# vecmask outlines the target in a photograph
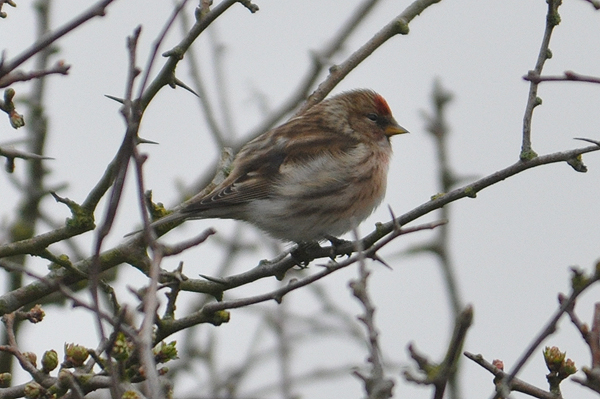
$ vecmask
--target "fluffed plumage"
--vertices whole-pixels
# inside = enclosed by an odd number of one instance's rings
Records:
[[[351,230],[371,214],[381,202],[385,194],[389,161],[392,153],[389,138],[394,135],[408,132],[395,121],[386,101],[378,94],[369,90],[357,90],[343,93],[325,100],[280,126],[261,135],[246,144],[235,157],[230,175],[207,195],[198,195],[189,200],[173,213],[153,223],[152,226],[190,219],[219,218],[242,220],[250,223],[276,238],[296,242],[308,242],[341,235]]]

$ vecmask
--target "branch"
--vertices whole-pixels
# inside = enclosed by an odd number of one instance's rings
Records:
[[[63,36],[80,26],[92,18],[105,15],[106,7],[115,0],[101,0],[82,14],[56,30],[45,35],[30,47],[13,59],[0,65],[0,79],[4,77],[19,66],[39,52],[47,47]]]
[[[447,204],[466,197],[475,197],[476,193],[507,178],[531,168],[551,163],[566,162],[586,153],[600,150],[599,145],[585,147],[541,156],[528,161],[521,161],[468,185],[438,196],[391,221],[384,224],[378,224],[376,229],[361,240],[363,248],[369,249],[393,231],[395,225],[404,225]],[[264,261],[252,269],[239,274],[227,277],[218,282],[189,279],[181,282],[181,289],[187,291],[205,293],[219,297],[223,291],[240,286],[259,279],[273,276],[282,277],[288,269],[293,267],[297,264],[284,252],[276,262]],[[142,241],[143,236],[135,236],[114,248],[102,253],[99,258],[100,271],[104,271],[122,263],[129,263],[141,270],[147,270],[148,260]],[[35,282],[18,290],[0,296],[0,314],[5,314],[55,291],[52,287]],[[41,245],[45,249],[44,243],[60,241],[57,237],[59,231],[65,234],[66,227],[29,240],[0,246],[0,257],[33,252],[40,247],[40,238],[45,237]],[[324,258],[354,252],[354,243],[333,247],[312,248],[307,254],[311,259]],[[48,280],[61,279],[67,285],[81,281],[81,277],[73,275],[69,272],[61,269],[47,276]],[[81,272],[88,273],[91,259],[86,259],[74,264]]]
[[[594,7],[595,10],[600,10],[600,1],[598,0],[584,0]]]
[[[63,61],[58,61],[54,66],[49,69],[32,71],[25,73],[26,72],[16,71],[8,74],[0,78],[0,88],[6,87],[11,85],[16,82],[22,82],[40,78],[49,75],[54,74],[67,75],[70,68],[70,65],[65,64]]]
[[[534,70],[529,73],[533,75],[540,75],[546,60],[551,57],[551,53],[549,49],[549,43],[554,27],[558,25],[560,21],[560,17],[558,13],[558,8],[563,0],[548,0],[548,9],[546,19],[546,26],[536,64]],[[532,150],[531,137],[531,125],[534,108],[541,104],[541,99],[537,96],[538,82],[531,81],[527,103],[523,120],[523,128],[522,145],[520,159],[530,159],[538,155]]]
[[[535,73],[535,71],[529,71],[527,75],[522,77],[524,80],[536,83],[551,81],[573,81],[600,84],[600,77],[579,74],[575,72],[571,71],[565,71],[563,75],[551,76],[550,75],[544,76]]]
[[[568,297],[560,295],[559,300],[560,306],[550,320],[521,356],[509,374],[499,384],[497,389],[499,393],[500,397],[507,397],[510,391],[511,384],[515,377],[531,356],[538,348],[545,339],[556,331],[558,322],[563,315],[572,309],[578,296],[600,279],[600,270],[596,270],[592,276],[587,277],[577,270],[573,270],[572,287],[572,294]]]
[[[513,391],[521,392],[533,397],[541,399],[561,399],[554,394],[536,387],[517,378],[513,378],[510,384],[510,389]],[[485,360],[481,354],[476,355],[469,352],[464,352],[465,356],[493,374],[495,377],[494,381],[498,381],[506,379],[508,376],[503,370]]]
[[[367,359],[370,364],[369,375],[365,375],[359,371],[355,369],[354,374],[363,381],[365,389],[368,399],[385,399],[393,397],[394,381],[385,375],[384,370],[381,349],[379,342],[379,333],[376,327],[374,315],[376,310],[371,299],[367,289],[367,284],[370,273],[367,269],[364,254],[361,247],[357,247],[359,268],[359,279],[350,281],[349,285],[352,290],[353,295],[358,299],[364,309],[364,314],[357,317],[363,323],[368,333],[368,343],[369,355]],[[361,242],[355,229],[355,238],[357,243]]]
[[[432,363],[423,355],[418,352],[411,342],[408,348],[411,358],[416,362],[423,376],[414,376],[410,371],[405,371],[404,375],[407,380],[418,384],[431,385],[434,387],[434,399],[442,399],[447,385],[456,375],[456,370],[468,330],[472,324],[473,316],[473,309],[470,305],[462,309],[455,319],[453,333],[447,348],[445,357],[441,363],[437,364]]]
[[[4,4],[7,4],[13,7],[16,7],[16,3],[12,0],[0,0],[0,18],[5,18],[7,17],[7,13],[4,11],[2,11]]]
[[[223,322],[224,314],[218,314],[225,310],[243,307],[272,300],[280,303],[286,294],[321,279],[334,272],[355,263],[361,259],[370,258],[377,260],[376,252],[395,238],[402,235],[426,229],[432,229],[446,223],[442,221],[398,230],[367,250],[358,253],[340,262],[332,261],[325,265],[321,271],[298,280],[292,280],[288,284],[270,292],[250,297],[226,301],[212,302],[205,305],[197,312],[184,318],[162,323],[157,334],[155,343],[184,328],[201,323],[212,323],[217,325]],[[209,278],[210,282],[222,293],[232,282],[230,277],[221,279]],[[193,284],[193,280],[180,281],[180,289],[185,290],[189,283]],[[278,264],[271,265],[265,264],[261,267],[269,268]],[[258,279],[253,276],[244,284]],[[286,266],[285,271],[292,267]],[[285,258],[281,263],[291,258]],[[331,250],[329,254],[325,258],[331,256]],[[238,279],[235,283],[241,283]]]
[[[6,158],[5,170],[11,174],[14,170],[15,164],[14,162],[15,158],[18,158],[26,160],[49,160],[54,158],[44,156],[24,151],[17,150],[12,148],[4,148],[0,147],[0,155]]]
[[[343,63],[331,67],[329,75],[309,97],[303,106],[297,111],[296,116],[323,100],[341,80],[342,80],[357,66],[389,39],[398,34],[406,35],[409,31],[408,23],[424,11],[428,7],[441,1],[442,0],[415,0],[400,14],[391,21],[383,28],[375,34],[373,38],[366,43],[346,59]]]
[[[169,58],[155,78],[140,97],[140,106],[143,111],[161,88],[174,82],[175,68],[187,50],[200,34],[218,17],[234,4],[238,2],[247,7],[252,12],[257,11],[257,8],[251,6],[250,1],[236,0],[224,0],[196,21],[185,37],[174,47],[162,55]]]

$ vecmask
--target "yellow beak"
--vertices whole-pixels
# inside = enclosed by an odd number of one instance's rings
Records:
[[[399,134],[409,133],[409,131],[401,126],[397,123],[397,122],[393,121],[385,129],[384,134],[389,137]]]

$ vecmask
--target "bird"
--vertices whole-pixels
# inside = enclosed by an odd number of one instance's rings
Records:
[[[372,213],[383,200],[386,190],[388,169],[392,152],[390,137],[409,132],[395,121],[387,101],[379,94],[369,89],[357,89],[338,94],[322,101],[284,123],[258,136],[243,146],[233,160],[230,174],[209,193],[201,193],[191,198],[170,214],[150,224],[154,228],[171,223],[180,223],[187,220],[213,218],[232,219],[247,222],[276,239],[300,244],[330,240],[354,229]]]

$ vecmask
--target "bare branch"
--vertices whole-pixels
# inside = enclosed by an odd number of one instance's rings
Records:
[[[565,71],[563,75],[552,76],[550,75],[543,76],[535,73],[535,71],[530,71],[527,75],[522,77],[525,80],[534,83],[546,82],[551,81],[571,81],[591,83],[600,84],[600,77],[584,75],[571,71]]]
[[[521,392],[533,397],[541,399],[559,399],[557,396],[550,392],[543,390],[521,380],[517,378],[513,378],[511,382],[510,389],[513,391]],[[495,381],[505,380],[507,378],[507,374],[502,370],[485,360],[481,354],[476,355],[469,352],[464,352],[465,356],[487,370],[495,376]]]
[[[408,34],[409,30],[408,24],[417,16],[430,6],[442,0],[415,0],[400,14],[391,21],[383,28],[375,34],[373,38],[363,45],[343,62],[330,68],[330,74],[309,97],[303,106],[298,110],[296,114],[300,114],[317,103],[323,100],[341,80],[345,78],[352,70],[369,56],[384,43],[391,38],[398,34]]]
[[[358,269],[359,273],[358,279],[350,281],[349,285],[352,290],[353,295],[358,299],[364,309],[364,314],[357,318],[363,323],[368,333],[368,341],[370,370],[369,375],[365,375],[359,371],[355,369],[354,374],[363,381],[366,393],[369,399],[387,399],[393,396],[394,381],[386,377],[384,371],[381,348],[379,342],[379,333],[375,324],[375,307],[370,297],[367,284],[370,273],[367,269],[363,252],[357,231],[355,229],[354,233],[355,237],[356,249],[359,257],[358,261],[359,265]]]
[[[559,301],[560,305],[547,324],[543,327],[541,332],[537,335],[515,364],[511,371],[500,383],[498,387],[498,391],[501,397],[507,397],[511,387],[511,383],[530,357],[539,347],[545,339],[556,331],[558,322],[562,316],[572,308],[578,296],[600,279],[600,273],[596,272],[591,276],[587,277],[582,275],[579,271],[574,270],[574,281],[577,277],[577,284],[573,284],[571,295],[569,297],[559,296]]]
[[[73,19],[58,29],[43,36],[29,48],[11,60],[0,64],[0,78],[2,78],[39,52],[46,48],[60,38],[83,24],[92,18],[105,15],[106,7],[115,0],[101,0],[79,16]]]
[[[600,1],[598,0],[584,0],[594,7],[594,9],[599,10],[600,10]]]
[[[7,158],[18,158],[26,160],[34,159],[43,160],[50,160],[54,159],[54,158],[36,154],[31,153],[24,151],[17,150],[13,148],[4,148],[0,147],[0,156],[3,156]]]
[[[547,59],[551,58],[551,53],[549,49],[549,45],[553,29],[560,23],[560,17],[558,13],[558,8],[563,0],[548,0],[548,9],[546,19],[546,26],[535,67],[530,74],[539,76]],[[532,150],[531,135],[531,125],[534,108],[541,104],[541,99],[537,96],[538,82],[531,81],[527,103],[523,119],[523,127],[522,144],[520,158],[524,160],[534,158],[537,154]]]
[[[13,7],[16,7],[16,3],[12,0],[0,0],[0,18],[5,18],[7,17],[7,13],[3,11],[2,10],[2,9],[5,3]]]
[[[48,69],[43,70],[39,70],[27,72],[16,71],[4,76],[0,79],[0,88],[6,87],[11,85],[14,83],[27,81],[54,74],[67,75],[70,68],[70,65],[65,64],[63,61],[58,61],[54,66]]]

